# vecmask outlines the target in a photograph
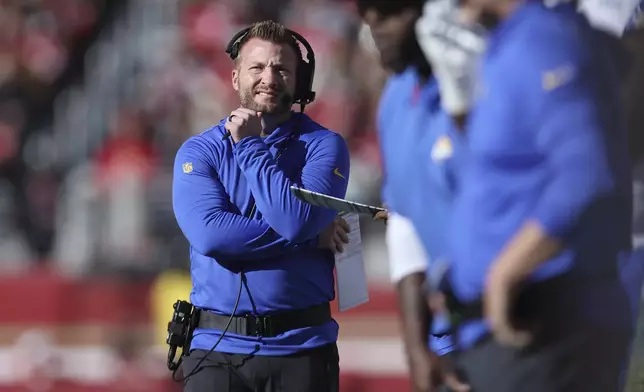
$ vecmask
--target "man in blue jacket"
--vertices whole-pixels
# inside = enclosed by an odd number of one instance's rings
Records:
[[[631,252],[631,173],[626,136],[620,112],[618,52],[615,38],[591,28],[571,4],[548,9],[540,2],[513,0],[467,0],[466,7],[492,30],[482,70],[483,87],[467,127],[469,152],[467,163],[461,172],[450,237],[451,268],[447,279],[451,311],[460,318],[459,343],[464,350],[458,360],[472,389],[478,392],[619,391],[620,375],[632,334],[629,301],[619,278],[619,256]]]
[[[423,10],[424,0],[385,2],[374,0],[359,0],[358,7],[362,18],[369,27],[384,68],[391,73],[381,97],[377,122],[383,161],[384,182],[382,194],[389,213],[387,220],[387,242],[392,280],[398,292],[404,343],[414,392],[434,391],[439,383],[455,391],[467,390],[465,385],[456,382],[456,378],[448,372],[441,372],[441,364],[453,349],[452,338],[444,333],[450,328],[447,319],[438,313],[432,320],[427,307],[426,293],[423,288],[427,271],[443,261],[447,247],[447,226],[451,216],[452,200],[455,192],[454,173],[462,137],[457,133],[434,75],[417,41],[415,26]],[[443,361],[439,361],[437,356],[444,356]]]
[[[257,23],[234,38],[228,50],[236,65],[232,73],[232,85],[240,95],[241,106],[217,125],[185,142],[177,153],[174,169],[173,204],[177,222],[191,245],[192,302],[200,311],[199,322],[192,341],[191,352],[184,363],[185,390],[191,392],[220,391],[241,391],[326,392],[338,390],[339,369],[337,347],[338,325],[332,318],[329,304],[334,298],[334,255],[348,240],[346,223],[330,210],[311,206],[293,197],[289,188],[293,185],[344,198],[349,172],[349,153],[344,139],[303,114],[290,111],[294,102],[304,105],[315,98],[311,86],[315,60],[309,46],[306,62],[302,57],[297,41],[304,42],[303,37],[271,21]]]

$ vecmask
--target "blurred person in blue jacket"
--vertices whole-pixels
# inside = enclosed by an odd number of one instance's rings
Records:
[[[631,251],[631,168],[619,97],[621,55],[616,38],[593,28],[571,3],[549,8],[538,0],[465,0],[462,15],[479,20],[490,32],[488,46],[482,65],[481,86],[478,99],[465,124],[468,141],[468,156],[459,173],[459,191],[450,228],[450,268],[441,289],[447,293],[452,320],[458,320],[459,353],[458,360],[463,379],[476,391],[619,391],[622,366],[633,334],[629,298],[619,278],[619,259]]]
[[[291,195],[290,186],[294,185],[342,198],[346,192],[349,169],[349,153],[344,139],[302,113],[291,112],[292,103],[308,104],[316,97],[311,89],[315,60],[312,50],[303,37],[275,22],[258,22],[234,37],[227,50],[236,63],[232,76],[232,86],[239,94],[241,105],[217,125],[185,142],[177,153],[174,167],[173,206],[178,224],[190,243],[192,290],[190,298],[200,313],[190,352],[183,365],[186,392],[236,391],[330,392],[339,389],[338,326],[331,316],[330,303],[334,298],[334,252],[342,251],[347,240],[348,225],[333,211],[305,204]],[[308,54],[304,60],[299,44],[303,44]]]
[[[414,391],[432,391],[440,385],[455,391],[467,390],[466,386],[457,382],[457,378],[442,367],[453,347],[446,315],[438,313],[432,316],[428,309],[424,287],[427,270],[441,264],[447,249],[447,235],[455,189],[454,175],[461,147],[461,140],[448,110],[462,103],[447,91],[439,89],[433,69],[429,65],[417,41],[415,26],[423,11],[424,0],[385,2],[374,0],[361,0],[357,2],[360,15],[369,27],[383,66],[391,73],[381,96],[377,121],[383,162],[384,179],[382,198],[387,207],[387,231],[386,236],[392,282],[396,285],[400,309],[404,343]],[[479,55],[483,48],[483,37],[456,24],[450,25],[478,42]]]
[[[640,317],[642,298],[642,288],[644,281],[644,117],[641,110],[641,105],[644,99],[644,30],[642,24],[641,3],[629,27],[622,37],[622,41],[631,56],[632,68],[623,83],[623,90],[622,94],[627,125],[630,138],[631,160],[634,165],[633,180],[633,255],[623,261],[621,276],[630,295],[633,314],[633,323],[637,328]],[[636,338],[631,345],[632,353],[627,360],[625,368],[637,369],[641,362],[641,349],[637,345],[641,338]]]
[[[642,302],[642,287],[644,283],[644,117],[641,110],[641,105],[644,98],[644,0],[622,0],[612,4],[595,0],[584,0],[579,7],[591,23],[595,23],[597,27],[621,38],[621,41],[628,53],[631,68],[622,83],[622,99],[629,138],[630,155],[633,166],[633,250],[631,254],[623,257],[621,264],[621,276],[625,287],[629,294],[632,313],[632,323],[636,329],[640,318],[640,310]],[[624,369],[624,381],[631,361],[636,365],[642,361],[631,355],[639,355],[635,345],[637,341],[635,337],[629,348],[633,353],[626,358]]]

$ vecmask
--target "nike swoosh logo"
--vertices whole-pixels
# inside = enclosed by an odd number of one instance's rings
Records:
[[[336,168],[333,170],[333,174],[335,174],[335,175],[340,177],[346,180],[345,176],[340,173],[338,168]]]

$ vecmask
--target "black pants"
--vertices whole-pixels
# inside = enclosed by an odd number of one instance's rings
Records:
[[[593,329],[579,329],[562,335],[553,340],[537,342],[531,347],[521,350],[503,347],[491,338],[487,338],[474,347],[457,355],[457,368],[462,372],[462,377],[470,383],[474,392],[621,392],[630,337],[630,331]]]
[[[336,343],[328,345],[287,356],[253,356],[213,352],[202,362],[197,371],[184,382],[184,392],[339,392],[339,357]],[[203,350],[194,350],[188,357],[184,358],[183,369],[184,375],[190,374],[201,359],[206,355],[207,351]]]

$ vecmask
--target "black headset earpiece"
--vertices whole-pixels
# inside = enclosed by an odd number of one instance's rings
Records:
[[[315,100],[316,94],[312,89],[315,70],[315,56],[312,47],[304,37],[294,31],[287,29],[287,32],[293,37],[294,45],[302,44],[307,53],[306,58],[300,57],[297,70],[296,90],[292,101],[303,106],[311,103]],[[236,33],[226,47],[226,53],[234,60],[238,57],[241,43],[251,28],[249,27]]]
[[[242,30],[235,34],[228,44],[226,48],[226,53],[234,60],[236,59],[239,53],[239,46],[240,42],[246,34],[250,31],[251,27],[249,27]]]
[[[303,105],[309,104],[315,100],[316,94],[313,90],[313,82],[315,71],[315,56],[312,47],[304,37],[298,33],[292,30],[287,30],[293,37],[295,41],[301,43],[304,47],[307,53],[306,56],[306,62],[302,56],[299,61],[301,66],[298,69],[298,74],[296,92],[297,99],[294,99],[294,102]]]

